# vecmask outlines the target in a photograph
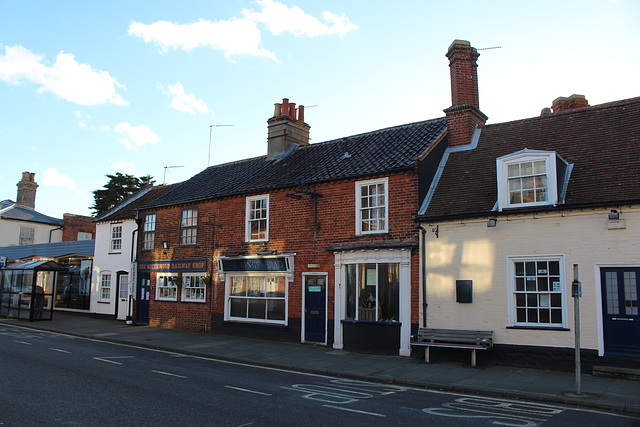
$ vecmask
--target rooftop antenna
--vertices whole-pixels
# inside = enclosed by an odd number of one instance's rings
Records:
[[[493,47],[479,48],[475,50],[486,50],[499,49],[503,47],[501,46],[495,46]]]
[[[180,168],[185,166],[165,166],[164,169],[163,185],[167,184],[166,183],[166,173],[168,168]]]
[[[209,147],[208,158],[207,167],[211,166],[210,165],[211,144],[212,142],[212,131],[214,127],[231,127],[235,126],[233,124],[229,125],[222,125],[210,124],[210,128]]]

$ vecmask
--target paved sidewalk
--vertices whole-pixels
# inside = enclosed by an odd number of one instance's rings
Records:
[[[574,373],[501,366],[480,366],[476,368],[450,363],[438,363],[428,364],[415,358],[360,354],[318,346],[243,338],[232,336],[167,329],[153,327],[128,325],[120,321],[56,312],[52,321],[29,322],[3,319],[2,323],[99,339],[220,359],[295,370],[375,381],[382,381],[427,388],[502,397],[530,399],[537,401],[568,404],[640,414],[640,381],[594,376],[582,374],[581,395],[576,395],[575,377]]]

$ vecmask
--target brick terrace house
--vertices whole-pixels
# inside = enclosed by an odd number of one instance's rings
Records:
[[[304,108],[284,99],[268,122],[268,155],[210,167],[139,210],[140,219],[155,218],[154,226],[142,225],[156,240],[146,248],[139,245],[138,264],[137,321],[153,325],[260,337],[295,342],[314,342],[339,348],[410,355],[410,333],[418,324],[418,232],[414,219],[426,190],[442,150],[432,148],[446,132],[446,120],[442,118],[403,125],[321,143],[309,144],[309,126],[304,120]]]
[[[572,287],[575,265],[582,285],[580,298],[581,348],[586,367],[616,356],[614,364],[638,365],[640,354],[640,316],[638,310],[640,292],[640,97],[592,106],[580,95],[557,99],[537,117],[504,123],[484,125],[477,98],[477,77],[472,71],[476,66],[477,52],[468,43],[459,42],[452,44],[448,56],[457,58],[451,69],[462,68],[469,78],[460,80],[468,87],[451,92],[472,94],[455,101],[447,116],[454,112],[470,126],[463,136],[449,131],[447,148],[419,213],[424,241],[425,280],[422,284],[423,325],[435,328],[494,330],[496,344],[490,357],[515,364],[573,368],[575,326]]]

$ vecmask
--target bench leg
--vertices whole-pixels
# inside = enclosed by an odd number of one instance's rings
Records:
[[[427,346],[425,348],[425,362],[428,363],[429,363],[430,356],[429,351],[430,353],[430,348],[431,347]]]
[[[472,367],[476,367],[476,350],[474,349],[472,350],[471,361],[471,365]]]

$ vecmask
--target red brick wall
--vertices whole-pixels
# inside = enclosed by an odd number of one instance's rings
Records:
[[[95,238],[96,224],[93,217],[70,214],[64,214],[63,218],[64,222],[62,241],[74,241],[78,240],[78,233],[81,232],[91,233],[93,239]]]
[[[298,201],[285,196],[293,189],[270,191],[269,196],[269,241],[262,243],[245,243],[245,211],[246,195],[208,201],[197,204],[198,214],[197,246],[179,246],[179,237],[181,209],[190,205],[162,208],[156,211],[156,249],[152,251],[139,251],[138,260],[162,260],[192,258],[207,258],[208,274],[213,274],[213,284],[207,291],[207,304],[164,302],[155,301],[155,275],[151,276],[153,289],[150,306],[150,324],[158,326],[203,330],[211,318],[211,313],[224,313],[225,283],[218,280],[216,257],[230,253],[253,254],[268,251],[275,251],[280,254],[296,252],[294,279],[289,288],[289,317],[300,318],[302,313],[302,272],[319,272],[328,273],[328,319],[334,319],[334,254],[327,250],[339,242],[363,242],[373,240],[396,239],[419,236],[413,218],[418,209],[417,175],[411,171],[398,173],[389,176],[389,232],[381,235],[356,236],[355,183],[366,179],[344,180],[317,185],[315,191],[324,196],[318,198],[317,213],[319,224],[314,241],[314,220],[313,198],[307,195]],[[412,284],[412,323],[418,323],[419,269],[419,258],[417,247],[412,256],[411,278]],[[307,264],[320,264],[320,268],[309,268]],[[161,246],[165,240],[169,247],[166,251]],[[365,179],[382,178],[383,175]]]

